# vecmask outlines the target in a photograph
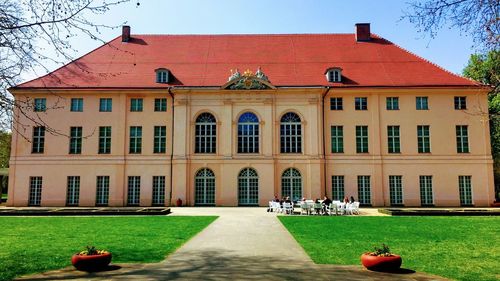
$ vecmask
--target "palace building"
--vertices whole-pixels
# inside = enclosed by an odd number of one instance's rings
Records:
[[[21,106],[15,109],[9,183],[8,206],[170,206],[180,198],[186,206],[266,206],[274,196],[290,196],[294,199],[353,196],[364,205],[379,206],[487,206],[494,201],[493,165],[490,148],[487,96],[489,88],[449,72],[377,35],[370,33],[370,24],[356,24],[354,34],[173,35],[132,35],[129,27],[124,25],[121,36],[47,75],[8,89]]]

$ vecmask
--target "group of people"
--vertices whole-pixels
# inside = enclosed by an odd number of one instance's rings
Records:
[[[328,196],[324,196],[324,198],[322,201],[318,198],[317,197],[314,201],[318,207],[318,203],[321,203],[321,208],[315,207],[314,209],[317,215],[318,214],[327,214],[327,210],[333,202]],[[273,202],[279,202],[282,208],[284,203],[290,203],[293,209],[294,203],[305,202],[307,200],[304,196],[301,200],[297,202],[293,202],[290,198],[291,197],[287,196],[281,199],[278,198],[276,195],[272,201]],[[352,196],[349,197],[345,196],[343,200],[343,203],[354,203],[355,201],[354,197]],[[266,212],[273,212],[272,208],[268,208]]]

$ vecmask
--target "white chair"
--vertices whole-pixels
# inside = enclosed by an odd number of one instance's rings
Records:
[[[309,209],[309,204],[305,202],[301,202],[300,204],[301,210],[301,215],[305,212],[306,215],[308,215],[310,210]]]
[[[282,211],[281,208],[281,206],[279,202],[273,202],[273,211],[278,213]]]
[[[345,207],[345,211],[346,215],[352,215],[353,213],[353,203],[346,203]]]
[[[273,212],[274,210],[274,203],[273,205],[274,202],[273,201],[269,201],[269,207],[268,212]]]
[[[283,208],[282,212],[284,212],[286,214],[293,214],[293,207],[291,203],[288,203],[284,202],[283,204]]]
[[[360,215],[358,214],[360,214],[359,209],[360,202],[354,202],[352,205],[352,211],[351,209],[352,214]]]
[[[316,213],[317,214],[321,214],[322,206],[322,204],[320,203],[314,203],[313,206],[313,208]]]
[[[340,202],[342,203],[338,204],[338,209],[340,214],[342,215],[346,214],[346,208],[345,210],[346,203]]]
[[[332,202],[329,207],[329,208],[325,209],[327,210],[327,214],[331,215],[336,214],[334,215],[338,215],[338,204],[337,204],[333,202]]]

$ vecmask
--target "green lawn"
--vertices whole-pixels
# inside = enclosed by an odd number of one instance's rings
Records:
[[[158,262],[171,253],[193,236],[214,221],[217,217],[162,217],[0,217],[1,230],[0,235],[0,280],[9,280],[16,276],[60,268],[70,265],[70,257],[87,245],[94,245],[98,248],[109,250],[113,255],[113,262],[119,263],[130,262]]]
[[[360,255],[364,252],[371,250],[382,243],[388,244],[393,252],[403,255],[403,268],[426,272],[458,280],[500,280],[500,217],[304,217],[280,216],[280,220],[316,263],[331,264],[360,264]]]

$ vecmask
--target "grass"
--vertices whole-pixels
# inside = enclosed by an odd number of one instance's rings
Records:
[[[280,216],[280,220],[316,263],[323,264],[330,264],[353,265],[360,264],[360,255],[384,243],[388,244],[393,252],[401,255],[403,259],[402,267],[425,272],[459,280],[500,280],[500,238],[498,231],[500,224],[500,217],[290,217]]]
[[[216,219],[216,217],[163,217],[0,217],[1,230],[0,235],[0,280],[9,280],[17,276],[61,268],[71,265],[70,260],[71,256],[87,245],[93,245],[100,249],[112,251],[114,263],[141,262],[159,262]]]

